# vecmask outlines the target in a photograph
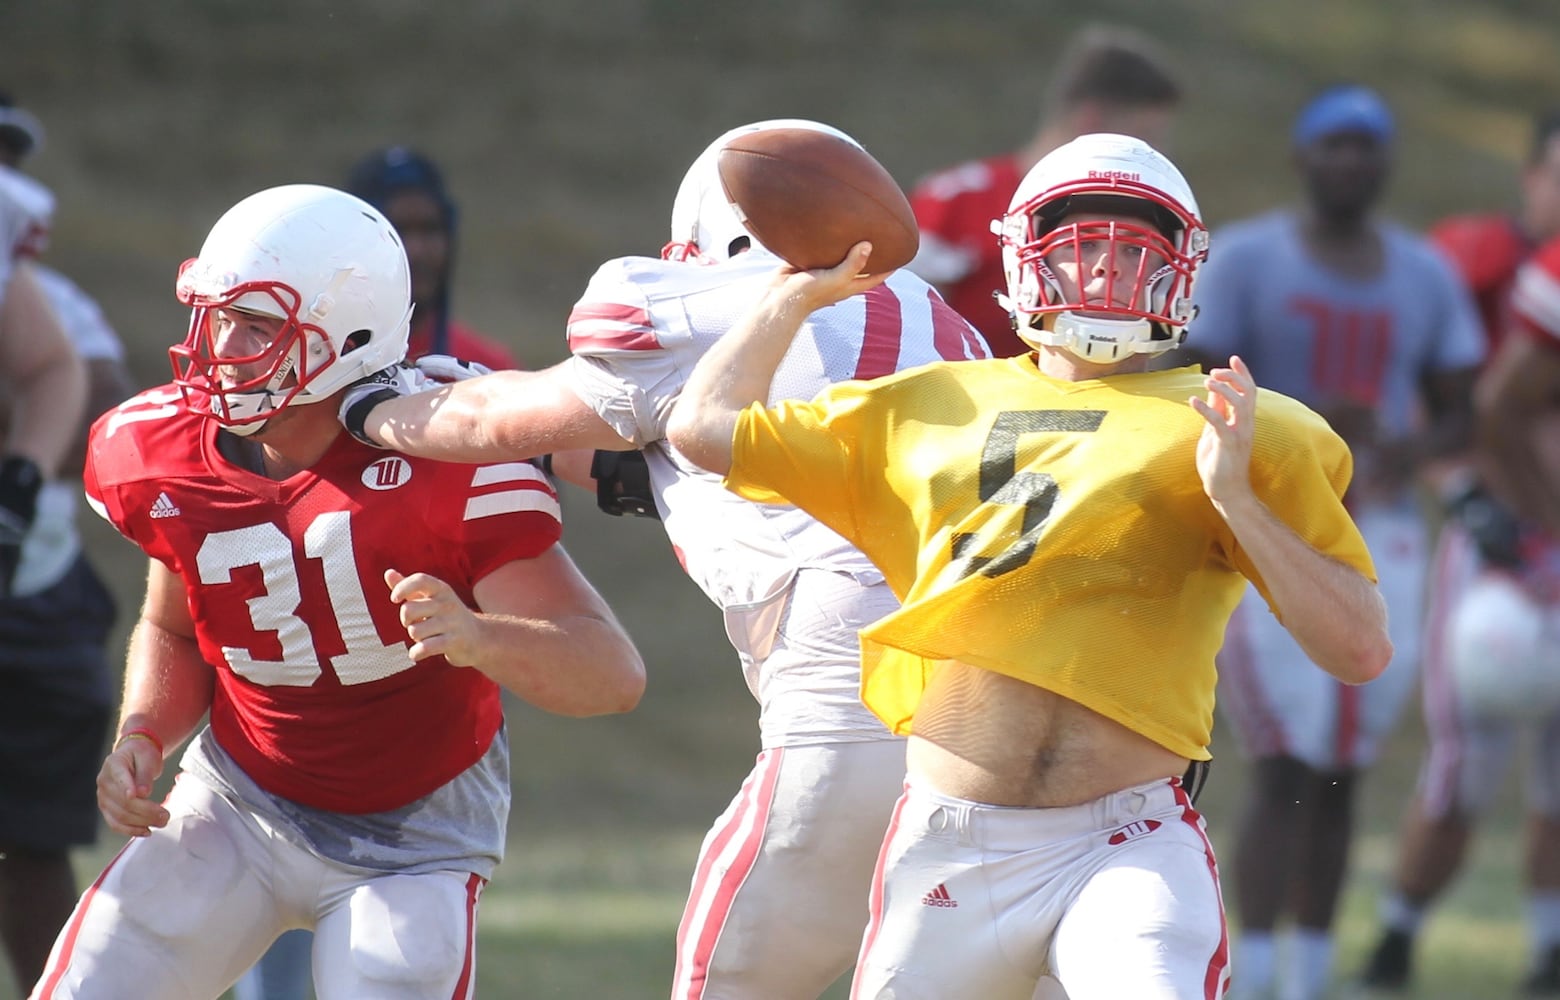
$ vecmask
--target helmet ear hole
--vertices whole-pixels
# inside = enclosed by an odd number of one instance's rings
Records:
[[[732,240],[728,245],[726,253],[727,259],[750,249],[752,242],[750,236],[744,235]]]
[[[365,329],[359,329],[348,335],[344,340],[341,354],[344,357],[352,352],[365,346],[373,339],[372,331]]]

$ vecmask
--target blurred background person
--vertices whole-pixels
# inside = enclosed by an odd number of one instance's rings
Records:
[[[54,478],[41,483],[8,590],[0,598],[0,933],[15,981],[26,991],[41,974],[52,942],[74,906],[77,888],[70,861],[70,849],[97,841],[96,770],[109,729],[114,686],[105,646],[116,612],[109,591],[85,556],[75,522],[82,457],[90,418],[127,398],[134,391],[121,344],[96,303],[67,278],[30,259],[44,248],[54,206],[51,194],[19,170],[27,156],[41,148],[44,133],[37,119],[0,93],[0,242],[9,252],[0,264],[0,276],[21,260],[86,370],[85,412],[74,416],[82,397],[44,398],[28,386],[39,372],[8,367],[0,375],[0,436],[21,423],[21,408],[41,408],[37,416],[58,421],[70,436]],[[0,336],[35,338],[48,344],[54,334],[40,325],[7,322]],[[20,486],[12,477],[0,472],[0,506],[13,509],[6,494]]]
[[[451,297],[458,228],[458,209],[447,191],[441,170],[431,159],[405,145],[393,145],[367,154],[350,170],[344,188],[382,211],[404,241],[411,270],[414,310],[407,357],[414,360],[428,354],[452,355],[496,370],[519,367],[507,346],[452,319]]]
[[[1016,356],[1031,350],[1015,334],[1011,317],[993,298],[1006,285],[999,246],[991,228],[993,221],[1002,218],[1022,176],[1047,153],[1084,133],[1110,132],[1132,135],[1163,151],[1182,91],[1166,55],[1155,41],[1131,29],[1092,24],[1071,38],[1063,49],[1047,87],[1043,116],[1036,131],[1022,147],[1004,154],[951,166],[920,181],[909,194],[921,235],[920,251],[908,267],[939,290],[947,302],[982,333],[996,357]]]
[[[1380,902],[1382,929],[1361,976],[1364,986],[1401,990],[1410,980],[1415,941],[1430,908],[1462,869],[1476,824],[1492,805],[1523,735],[1531,736],[1533,754],[1526,771],[1525,879],[1531,958],[1523,988],[1532,996],[1560,996],[1560,706],[1548,704],[1544,689],[1522,690],[1519,657],[1542,656],[1547,669],[1560,678],[1560,651],[1553,623],[1560,614],[1560,557],[1554,520],[1560,517],[1560,471],[1555,446],[1540,444],[1545,435],[1554,441],[1560,385],[1560,155],[1560,111],[1540,116],[1522,175],[1517,213],[1456,216],[1431,230],[1477,293],[1491,347],[1491,358],[1474,392],[1484,402],[1479,439],[1490,443],[1457,468],[1444,491],[1448,515],[1438,538],[1426,619],[1423,709],[1428,742],[1415,795],[1402,821],[1393,883]],[[1505,685],[1513,702],[1503,710],[1480,703],[1487,684]],[[1546,619],[1550,630],[1543,650],[1527,649],[1521,637],[1536,626],[1542,636]],[[1502,671],[1504,676],[1482,680],[1480,671]],[[1523,265],[1540,242],[1546,249]]]
[[[1360,688],[1342,685],[1315,667],[1251,590],[1232,618],[1220,658],[1220,701],[1253,768],[1231,860],[1241,937],[1235,958],[1234,997],[1265,997],[1277,986],[1283,1000],[1311,1000],[1322,995],[1331,964],[1333,918],[1347,868],[1358,777],[1373,761],[1414,685],[1428,534],[1413,485],[1423,462],[1468,440],[1470,383],[1484,350],[1475,306],[1458,276],[1428,243],[1375,211],[1390,173],[1395,125],[1384,100],[1368,88],[1348,85],[1326,89],[1304,107],[1292,128],[1292,149],[1304,190],[1304,203],[1230,224],[1212,235],[1210,258],[1199,285],[1192,358],[1218,366],[1237,353],[1262,375],[1262,385],[1305,402],[1327,419],[1353,449],[1355,472],[1346,500],[1371,549],[1391,615],[1394,660],[1383,676]],[[1284,975],[1278,971],[1274,933],[1286,914],[1294,923]]]

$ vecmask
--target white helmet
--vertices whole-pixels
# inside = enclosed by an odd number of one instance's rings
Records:
[[[1489,572],[1476,579],[1460,597],[1445,625],[1445,657],[1459,705],[1474,718],[1520,721],[1543,718],[1560,709],[1560,610],[1546,606],[1507,573]]]
[[[998,298],[1013,316],[1018,335],[1032,346],[1064,347],[1087,360],[1106,364],[1137,353],[1156,354],[1178,347],[1195,312],[1191,297],[1197,272],[1207,256],[1208,235],[1189,185],[1174,164],[1146,143],[1130,136],[1103,133],[1080,136],[1043,157],[1023,178],[1003,219],[993,224],[1002,252],[1008,294]],[[1118,273],[1134,282],[1132,306],[1093,302],[1069,301],[1046,256],[1064,248],[1073,253],[1084,240],[1105,243],[1112,265],[1108,282]],[[1060,224],[1070,211],[1143,216],[1144,226],[1122,221]],[[1117,255],[1122,248],[1151,251],[1166,263],[1147,274],[1143,255],[1134,270],[1131,254]]]
[[[728,260],[741,249],[737,243],[744,239],[747,246],[761,246],[748,230],[727,196],[718,172],[718,154],[729,142],[743,135],[775,129],[803,129],[826,133],[860,146],[853,138],[837,129],[815,121],[796,119],[775,119],[743,125],[726,132],[706,148],[688,169],[679,187],[672,210],[671,240],[661,251],[662,259],[679,261],[694,260],[708,263]]]
[[[320,402],[358,379],[402,360],[406,354],[411,310],[409,269],[402,241],[386,218],[369,204],[337,189],[314,185],[288,185],[264,190],[240,201],[217,220],[197,257],[183,264],[175,291],[180,302],[193,308],[185,343],[170,349],[175,379],[188,405],[211,416],[233,433],[251,435],[287,405]],[[218,358],[212,318],[220,307],[284,320],[275,338],[262,353],[246,358]],[[222,368],[268,364],[264,373],[235,385],[223,377]]]

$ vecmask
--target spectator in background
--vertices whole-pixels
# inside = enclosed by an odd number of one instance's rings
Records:
[[[982,333],[996,357],[1014,356],[1031,350],[1014,331],[1012,317],[993,298],[1006,284],[999,247],[991,226],[1002,218],[1022,176],[1047,153],[1082,134],[1104,132],[1127,134],[1163,150],[1182,91],[1162,51],[1150,38],[1126,29],[1096,25],[1086,28],[1067,43],[1049,83],[1040,127],[1022,148],[990,158],[958,164],[927,177],[912,190],[910,198],[921,233],[921,248],[910,269],[938,288],[948,303]]]
[[[1523,267],[1535,248],[1560,236],[1560,110],[1539,117],[1522,178],[1518,212],[1455,216],[1435,226],[1430,235],[1450,255],[1476,295],[1490,343],[1491,360],[1474,393],[1485,401],[1481,437],[1496,443],[1463,461],[1442,491],[1448,513],[1436,546],[1426,620],[1423,710],[1428,741],[1417,792],[1403,819],[1393,884],[1380,901],[1383,928],[1362,975],[1363,984],[1376,989],[1398,989],[1408,985],[1415,939],[1432,903],[1457,877],[1477,823],[1503,782],[1524,725],[1517,719],[1474,712],[1460,686],[1447,624],[1496,577],[1519,584],[1536,610],[1553,617],[1560,601],[1560,526],[1542,524],[1543,514],[1560,511],[1560,494],[1502,486],[1515,468],[1554,469],[1554,457],[1537,446],[1534,433],[1553,432],[1554,399],[1560,397],[1556,344],[1560,344],[1560,290],[1560,242]],[[1560,995],[1560,716],[1537,719],[1538,736],[1527,773],[1526,877],[1533,958],[1525,987],[1531,995]],[[1490,628],[1510,628],[1510,622],[1490,621]],[[1512,512],[1526,506],[1526,520]],[[1484,658],[1499,667],[1498,656]]]
[[[1193,357],[1218,367],[1237,354],[1263,375],[1263,387],[1299,399],[1326,417],[1354,451],[1355,476],[1346,499],[1377,563],[1381,592],[1388,603],[1395,656],[1382,677],[1367,687],[1347,687],[1311,665],[1306,654],[1250,590],[1232,618],[1220,659],[1220,699],[1254,768],[1233,857],[1235,892],[1243,935],[1236,956],[1236,996],[1263,996],[1279,982],[1284,1000],[1312,1000],[1323,993],[1331,962],[1333,920],[1352,840],[1353,807],[1359,774],[1372,763],[1414,685],[1428,534],[1414,491],[1415,475],[1427,458],[1465,445],[1470,428],[1469,392],[1484,347],[1475,306],[1458,276],[1429,243],[1377,215],[1376,208],[1390,172],[1395,122],[1380,95],[1359,85],[1325,89],[1303,109],[1292,128],[1293,153],[1304,187],[1305,203],[1232,224],[1212,236],[1213,250],[1199,286]],[[1275,928],[1286,913],[1295,923],[1288,976],[1280,976],[1275,957]]]
[[[452,355],[495,370],[519,367],[508,347],[450,319],[450,302],[457,229],[458,211],[446,188],[441,171],[431,160],[404,145],[393,145],[367,154],[351,168],[344,188],[381,210],[400,236],[410,264],[413,311],[407,358],[414,359],[430,354]],[[305,930],[294,930],[283,934],[264,956],[235,986],[236,1000],[303,1000],[308,996],[312,977],[310,953],[313,934]]]
[[[404,242],[411,268],[414,311],[407,358],[414,359],[430,354],[451,355],[495,369],[518,368],[516,360],[506,346],[451,319],[450,303],[458,220],[457,208],[446,189],[441,171],[431,160],[401,144],[370,153],[351,169],[344,188],[383,211]]]
[[[70,914],[77,892],[68,850],[95,842],[98,829],[94,780],[110,722],[114,690],[105,646],[115,613],[111,595],[84,555],[74,520],[88,419],[75,419],[75,432],[58,466],[59,479],[44,482],[36,495],[35,518],[23,541],[9,592],[0,597],[0,806],[0,933],[14,978],[25,992],[42,972],[52,941]],[[87,371],[86,417],[116,405],[134,391],[121,344],[96,304],[64,276],[31,261],[27,268]],[[24,158],[41,147],[44,132],[35,118],[0,94],[0,230],[7,232],[6,249],[27,258],[43,249],[54,203],[46,190],[18,172]],[[7,370],[0,406],[0,428],[10,428],[18,407],[40,405],[26,390],[29,373]],[[51,412],[71,426],[68,408]],[[48,337],[29,325],[21,335]]]

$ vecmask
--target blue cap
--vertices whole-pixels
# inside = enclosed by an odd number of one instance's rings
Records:
[[[1295,146],[1305,146],[1322,137],[1343,132],[1363,133],[1383,142],[1389,142],[1395,133],[1393,116],[1382,97],[1372,89],[1357,85],[1340,85],[1324,91],[1316,97],[1301,111],[1293,126],[1292,137]]]

